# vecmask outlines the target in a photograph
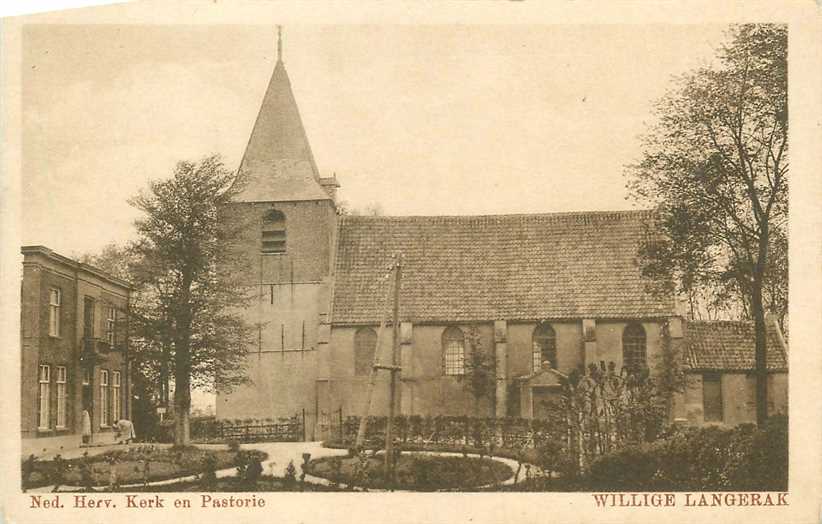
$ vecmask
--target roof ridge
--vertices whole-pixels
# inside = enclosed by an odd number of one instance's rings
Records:
[[[688,320],[687,323],[690,324],[713,325],[717,325],[724,324],[728,325],[732,324],[747,325],[753,325],[754,321],[750,320],[736,319],[719,319],[715,320]]]
[[[553,220],[609,219],[615,220],[628,217],[649,216],[654,213],[654,209],[640,209],[642,210],[588,211],[556,212],[530,213],[487,214],[475,215],[344,215],[340,218],[344,221],[382,221],[431,222],[456,220],[475,221],[507,219],[539,218]]]

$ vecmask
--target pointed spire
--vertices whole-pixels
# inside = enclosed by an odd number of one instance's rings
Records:
[[[278,29],[277,52],[277,62],[282,62],[282,26],[278,24]]]
[[[282,31],[278,26],[277,61],[253,128],[240,166],[244,187],[236,197],[238,201],[261,201],[323,200],[330,198],[319,182],[319,173],[308,141],[285,67],[282,61]]]

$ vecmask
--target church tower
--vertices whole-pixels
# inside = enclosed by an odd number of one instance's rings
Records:
[[[247,372],[252,382],[227,394],[217,394],[216,414],[218,419],[273,418],[292,416],[305,410],[311,420],[315,411],[314,395],[319,353],[327,342],[327,321],[329,309],[334,238],[337,219],[334,197],[337,184],[335,179],[320,177],[303,125],[282,57],[282,37],[279,31],[276,63],[238,171],[239,191],[230,210],[248,224],[242,243],[246,265],[245,279],[257,296],[245,312],[247,322],[258,326],[254,344],[248,351]],[[310,435],[313,420],[307,423]]]

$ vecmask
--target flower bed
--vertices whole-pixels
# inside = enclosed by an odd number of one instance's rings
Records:
[[[410,453],[400,455],[396,468],[396,482],[391,486],[385,474],[384,456],[328,457],[312,460],[303,468],[310,475],[327,479],[334,485],[343,484],[360,487],[381,489],[392,488],[404,490],[429,491],[469,488],[502,482],[513,475],[512,469],[503,463],[487,458],[427,455]]]
[[[212,450],[202,449],[192,446],[181,448],[159,448],[149,445],[110,451],[97,455],[65,460],[35,461],[33,465],[23,464],[25,488],[37,487],[55,484],[90,487],[95,486],[108,486],[112,479],[111,471],[114,467],[116,483],[121,485],[170,479],[199,473],[208,468],[219,470],[243,464],[255,457],[264,460],[267,454],[254,450]],[[28,481],[25,480],[28,472]]]

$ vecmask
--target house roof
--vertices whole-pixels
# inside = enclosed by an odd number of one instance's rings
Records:
[[[292,90],[289,78],[282,61],[278,59],[265,94],[238,172],[238,178],[244,186],[234,200],[242,202],[255,202],[314,200],[324,200],[330,198],[327,192],[320,186],[319,175]]]
[[[716,370],[749,371],[755,369],[755,339],[753,322],[741,321],[692,321],[687,323],[685,353],[686,363],[691,370]],[[767,353],[766,360],[768,369],[772,371],[788,370],[788,358],[787,353],[780,340],[777,328],[769,324],[767,331]]]
[[[83,271],[109,283],[130,290],[135,289],[131,283],[91,265],[81,262],[75,260],[60,254],[45,246],[39,245],[21,246],[21,252],[24,256],[24,264],[28,263],[25,258],[39,255],[49,259],[61,265],[77,271]]]
[[[340,219],[334,290],[333,323],[379,323],[387,283],[383,277],[394,253],[403,255],[400,318],[411,322],[563,319],[578,318],[635,318],[667,316],[674,313],[673,299],[655,297],[646,292],[636,259],[638,244],[646,233],[652,214],[648,211],[622,211],[512,215],[408,217],[380,217],[346,216]]]

